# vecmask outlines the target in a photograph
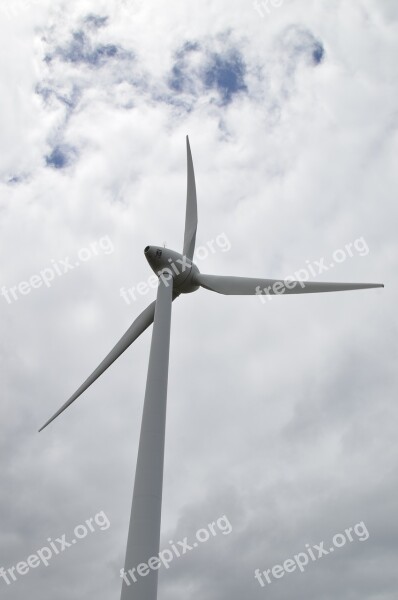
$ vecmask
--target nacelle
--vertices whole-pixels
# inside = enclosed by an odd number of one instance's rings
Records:
[[[190,293],[197,290],[199,286],[193,282],[194,275],[199,273],[199,269],[191,260],[179,253],[163,247],[153,246],[147,246],[144,251],[145,256],[152,270],[160,277],[162,272],[166,271],[172,275],[173,279],[173,289],[178,293]]]

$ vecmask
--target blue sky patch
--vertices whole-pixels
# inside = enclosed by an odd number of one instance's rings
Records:
[[[317,39],[311,31],[302,27],[296,26],[289,26],[283,33],[280,40],[283,48],[287,51],[290,56],[291,61],[294,65],[300,60],[304,58],[311,64],[315,66],[319,65],[323,61],[325,54],[325,50],[323,45],[319,39]]]
[[[209,90],[214,90],[218,92],[224,105],[232,102],[236,94],[246,91],[245,77],[246,67],[241,53],[235,49],[226,48],[224,52],[211,50],[197,42],[187,42],[175,53],[175,62],[169,80],[169,87],[175,92],[190,94],[197,97]]]
[[[91,14],[86,17],[84,21],[89,25],[93,27],[98,29],[106,26],[108,23],[109,18],[106,16],[100,16],[93,14]]]
[[[207,89],[216,89],[219,91],[224,103],[227,104],[231,102],[234,95],[240,92],[247,91],[244,79],[245,71],[245,66],[241,57],[237,52],[228,56],[223,56],[216,54],[212,56],[210,64],[204,73],[204,83]]]
[[[63,145],[55,146],[50,155],[46,156],[46,162],[47,166],[56,169],[63,169],[67,167],[71,164],[72,160],[75,156],[75,151],[71,148],[67,146]]]
[[[176,61],[172,69],[172,73],[169,79],[169,85],[171,89],[177,92],[183,92],[194,93],[194,67],[190,68],[191,54],[198,53],[201,51],[200,45],[196,42],[186,42],[176,53]]]
[[[323,46],[320,42],[316,41],[314,44],[314,49],[313,47],[312,55],[314,63],[315,64],[317,65],[321,63],[324,57],[325,51]]]
[[[57,53],[64,61],[78,64],[85,63],[94,67],[100,67],[107,59],[115,57],[118,53],[118,46],[111,44],[93,46],[88,37],[82,30],[73,33],[72,39],[68,46],[58,49]]]

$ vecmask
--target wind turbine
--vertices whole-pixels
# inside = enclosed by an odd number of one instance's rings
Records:
[[[153,329],[134,487],[132,507],[125,563],[125,572],[130,572],[159,554],[164,455],[171,313],[172,302],[181,294],[192,293],[201,287],[224,295],[256,295],[265,292],[272,295],[339,291],[383,287],[383,284],[363,283],[338,283],[290,281],[202,274],[193,262],[198,219],[195,178],[189,140],[187,135],[187,198],[184,242],[182,254],[160,246],[146,246],[144,253],[149,265],[159,278],[157,297],[136,319],[111,351],[88,378],[71,397],[45,424],[40,431],[46,427],[68,407],[153,323]],[[154,565],[151,569],[141,569],[146,575],[136,576],[136,583],[123,582],[120,600],[157,600],[158,572]]]

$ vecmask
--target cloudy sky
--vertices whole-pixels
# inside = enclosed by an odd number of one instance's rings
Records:
[[[3,44],[0,83],[0,288],[1,432],[0,539],[1,597],[9,600],[108,599],[119,598],[151,333],[147,331],[91,389],[40,436],[36,431],[82,382],[157,292],[145,284],[151,273],[142,251],[148,243],[182,249],[186,185],[185,134],[190,135],[199,199],[198,266],[205,273],[281,277],[307,269],[316,280],[385,282],[387,288],[338,294],[279,297],[263,303],[258,297],[223,297],[203,289],[173,304],[162,536],[162,549],[226,515],[233,531],[219,534],[159,571],[159,598],[221,600],[306,598],[310,600],[392,600],[396,598],[398,470],[397,414],[397,183],[398,9],[394,0],[309,0],[188,2],[183,0],[3,0],[0,9],[0,32]],[[333,553],[312,559],[304,569],[257,581],[254,570],[266,571],[323,542],[328,550],[336,542]],[[76,527],[97,516],[93,532],[27,572],[22,563],[57,539],[72,539]],[[344,530],[357,525],[350,542]]]

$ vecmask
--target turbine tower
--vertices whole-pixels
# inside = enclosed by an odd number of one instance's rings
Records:
[[[158,583],[158,564],[155,559],[159,554],[163,477],[170,332],[172,302],[181,294],[192,293],[201,287],[224,295],[257,295],[264,292],[272,295],[339,291],[383,287],[383,284],[361,283],[340,283],[310,282],[209,275],[202,274],[193,262],[198,219],[195,178],[189,140],[187,135],[187,193],[185,231],[183,249],[180,253],[158,246],[147,246],[144,251],[148,263],[159,279],[157,297],[136,319],[110,352],[94,371],[71,397],[45,424],[40,431],[46,427],[79,397],[88,387],[92,385],[119,356],[153,323],[153,328],[134,487],[132,507],[125,562],[125,572],[131,575],[131,579],[125,578],[122,585],[121,600],[156,600]]]

